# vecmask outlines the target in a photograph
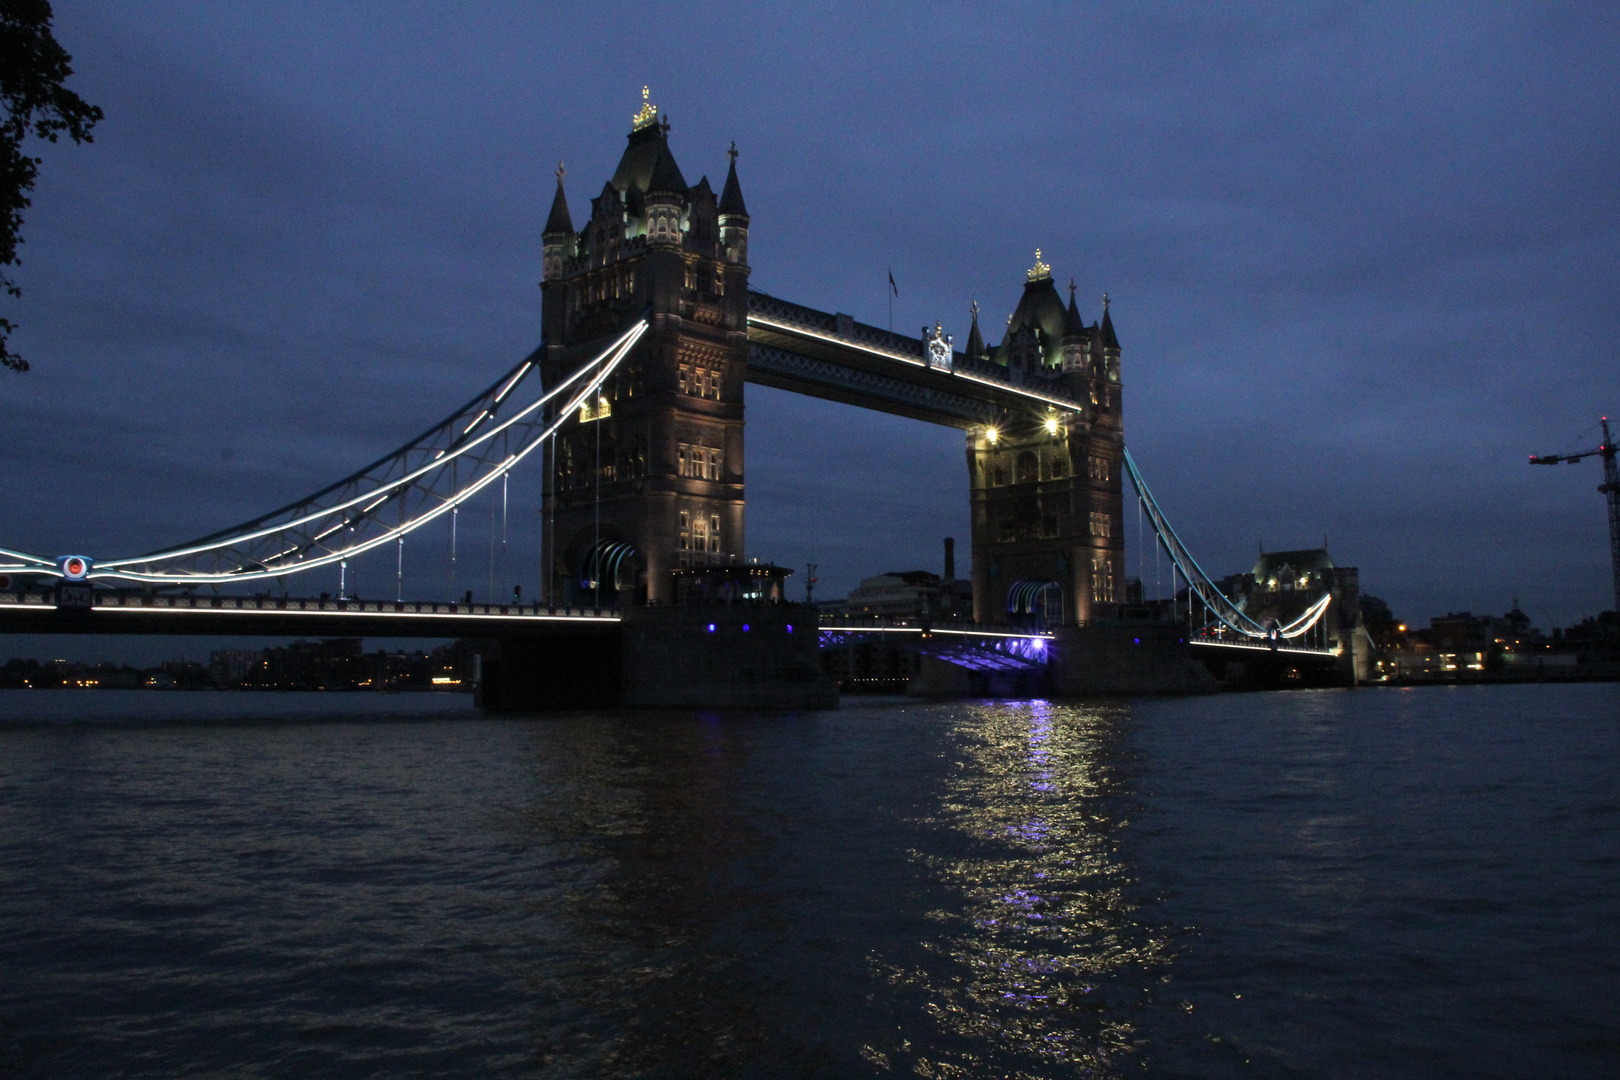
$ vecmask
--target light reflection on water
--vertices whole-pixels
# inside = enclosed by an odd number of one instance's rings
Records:
[[[1117,837],[1131,803],[1129,753],[1122,744],[1128,709],[1117,705],[1059,705],[1038,701],[959,708],[948,729],[955,767],[943,781],[938,812],[926,822],[957,840],[913,853],[913,858],[948,888],[947,902],[928,913],[942,933],[921,945],[935,962],[907,967],[876,962],[892,985],[921,989],[938,1034],[887,1047],[868,1047],[869,1059],[897,1066],[909,1056],[911,1070],[922,1076],[1052,1075],[1051,1069],[1108,1075],[1121,1071],[1137,1046],[1131,1014],[1168,968],[1171,955],[1165,936],[1135,921],[1135,904],[1125,896],[1132,872],[1120,856]]]

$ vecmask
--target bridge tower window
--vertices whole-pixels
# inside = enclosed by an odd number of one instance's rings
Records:
[[[679,443],[677,456],[678,474],[681,476],[716,481],[722,479],[722,450],[697,444]]]
[[[1016,462],[1016,476],[1018,484],[1038,480],[1038,456],[1032,451],[1027,450],[1019,453]]]
[[[1092,536],[1102,538],[1111,538],[1111,517],[1108,513],[1091,512],[1090,517],[1090,531]]]
[[[1090,478],[1094,480],[1107,481],[1110,477],[1109,461],[1105,458],[1093,456],[1089,460],[1088,472]]]
[[[1092,569],[1092,588],[1094,601],[1105,603],[1115,602],[1114,589],[1114,578],[1112,560],[1107,552],[1093,552]]]
[[[720,516],[716,514],[706,516],[701,512],[681,511],[679,515],[679,535],[677,553],[677,563],[682,566],[705,565],[720,562],[721,538]]]
[[[697,365],[680,364],[678,368],[679,388],[681,393],[707,399],[720,400],[721,374],[718,370]]]

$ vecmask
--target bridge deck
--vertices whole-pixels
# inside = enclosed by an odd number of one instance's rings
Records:
[[[753,291],[749,293],[748,329],[750,345],[749,382],[963,429],[996,423],[1009,414],[1045,414],[1054,409],[1084,414],[1087,404],[1070,396],[1060,381],[1035,378],[1026,383],[1013,382],[1005,368],[954,353],[949,371],[929,366],[922,340],[859,323],[847,316],[828,313]]]
[[[620,617],[613,610],[514,605],[215,596],[167,597],[95,592],[85,597],[86,603],[59,605],[42,593],[0,593],[0,633],[153,634],[357,637],[506,637],[615,629]]]

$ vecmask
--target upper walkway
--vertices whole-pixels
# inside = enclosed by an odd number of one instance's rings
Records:
[[[750,349],[748,380],[758,384],[961,429],[995,424],[1011,413],[1043,416],[1055,410],[1086,414],[1087,404],[1071,396],[1059,378],[1028,375],[952,351],[949,363],[930,363],[923,338],[901,335],[856,321],[847,315],[824,312],[750,290],[748,322]]]

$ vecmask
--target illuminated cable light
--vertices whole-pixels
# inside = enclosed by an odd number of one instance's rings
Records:
[[[522,366],[518,372],[497,395],[494,400],[494,404],[499,404],[524,376],[532,366],[532,361],[526,361]]]
[[[157,583],[194,583],[240,581],[311,569],[356,555],[402,536],[467,500],[503,474],[563,425],[574,409],[596,392],[649,327],[643,319],[600,355],[505,423],[456,449],[455,457],[467,453],[522,420],[601,363],[601,369],[559,414],[559,419],[525,448],[513,454],[481,480],[460,491],[431,512],[387,532],[373,540],[304,563],[295,568],[244,572],[240,569],[225,574],[166,574],[114,569],[120,567],[217,551],[288,530],[353,506],[371,496],[371,492],[289,522],[217,543],[104,564],[107,570],[92,577],[113,577]],[[384,486],[385,491],[398,489],[440,467],[431,463]],[[293,547],[260,565],[298,550]],[[447,453],[441,450],[434,461]]]
[[[816,331],[797,324],[780,322],[752,313],[747,317],[750,324],[834,343],[844,347],[919,367],[927,367],[927,361],[891,350]],[[1013,385],[1003,380],[989,378],[958,368],[947,374],[995,388],[1003,392],[1053,405],[1071,413],[1079,410],[1073,399],[1066,400]]]
[[[644,319],[590,363],[585,365],[551,391],[498,427],[456,449],[454,456],[461,456],[507,429],[560,393],[569,385],[597,364],[612,355],[605,368],[592,379],[589,386],[561,411],[565,416],[603,382],[611,371],[648,328]],[[153,561],[160,558],[174,558],[220,549],[290,529],[347,508],[364,500],[369,495],[360,495],[349,501],[319,510],[304,517],[218,543],[183,550],[163,552],[137,559],[117,560],[103,565],[110,567]],[[387,484],[384,490],[398,488],[432,471],[436,467],[430,464]],[[434,459],[442,457],[449,451],[441,450]]]

